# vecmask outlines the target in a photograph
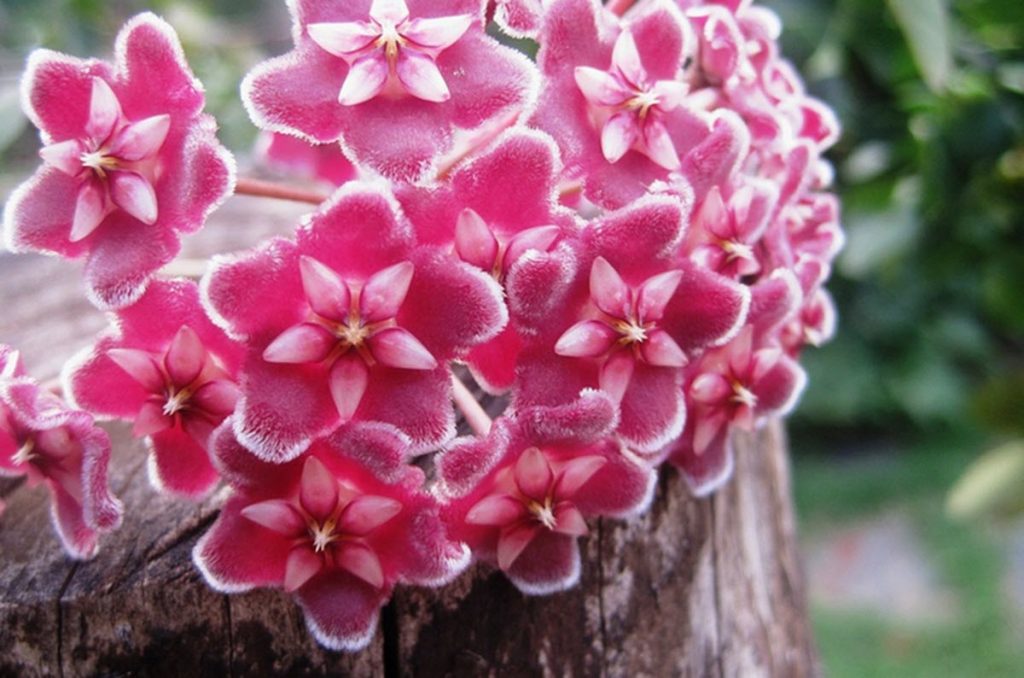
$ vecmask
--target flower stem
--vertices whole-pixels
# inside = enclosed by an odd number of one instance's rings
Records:
[[[319,205],[329,197],[318,192],[302,189],[263,180],[242,177],[237,180],[235,191],[235,195],[245,195],[263,197]]]
[[[634,4],[635,0],[609,0],[605,6],[607,10],[618,16],[621,16]]]
[[[457,376],[452,374],[453,398],[457,407],[463,415],[470,427],[476,435],[485,436],[489,433],[493,421],[469,390]]]

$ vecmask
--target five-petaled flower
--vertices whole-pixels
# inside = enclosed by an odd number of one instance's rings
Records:
[[[176,35],[167,23],[148,13],[130,20],[118,36],[114,66],[98,60],[84,60],[41,49],[32,54],[25,77],[23,108],[41,132],[43,165],[7,202],[4,217],[4,236],[11,251],[37,251],[86,260],[84,275],[90,300],[103,309],[127,307],[141,296],[152,275],[178,253],[180,234],[199,230],[210,212],[232,192],[235,162],[215,138],[216,122],[203,112],[204,92],[186,64]]]

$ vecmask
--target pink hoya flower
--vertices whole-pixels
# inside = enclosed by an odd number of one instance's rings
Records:
[[[296,175],[300,178],[320,181],[332,187],[336,187],[356,177],[356,169],[343,154],[336,144],[311,144],[300,138],[277,133],[264,132],[260,135],[257,145],[257,153],[270,168],[285,174]]]
[[[769,223],[774,207],[776,192],[772,184],[748,178],[725,202],[718,186],[713,186],[704,199],[688,232],[686,248],[691,250],[690,257],[697,263],[711,270],[736,280],[757,273],[762,269],[755,252],[755,246]]]
[[[698,103],[687,100],[688,85],[680,79],[689,39],[684,18],[667,2],[648,3],[631,12],[622,26],[615,26],[595,0],[557,0],[548,8],[539,38],[538,64],[544,77],[540,102],[532,124],[554,136],[562,152],[568,178],[583,181],[585,196],[602,207],[618,208],[647,193],[653,182],[671,179],[690,184],[699,199],[711,185],[725,183],[747,152],[750,134],[738,116],[725,108],[709,114]]]
[[[264,460],[289,461],[308,447],[312,438],[326,434],[348,420],[383,421],[397,426],[412,438],[416,451],[436,446],[454,434],[454,414],[450,401],[451,375],[447,363],[473,346],[494,337],[508,321],[499,287],[490,276],[453,258],[437,246],[418,245],[412,230],[389,193],[374,184],[348,183],[300,227],[295,242],[277,238],[242,256],[217,258],[203,283],[209,310],[218,323],[248,347],[241,373],[242,395],[234,427],[240,441]]]
[[[206,450],[210,433],[234,410],[238,397],[237,374],[244,350],[206,317],[200,302],[196,283],[182,280],[153,282],[138,303],[111,316],[112,327],[95,343],[67,365],[64,376],[66,394],[79,406],[95,414],[134,422],[133,434],[145,438],[150,451],[149,477],[153,487],[188,497],[199,497],[214,487],[219,478]]]
[[[437,502],[422,490],[423,472],[403,462],[409,456],[408,439],[391,426],[357,422],[314,444],[309,454],[280,466],[259,461],[233,439],[230,423],[215,431],[212,445],[234,491],[214,524],[195,546],[193,559],[212,587],[230,593],[268,586],[281,587],[302,605],[309,628],[321,644],[335,650],[356,651],[366,646],[375,630],[380,609],[398,583],[437,586],[449,581],[466,567],[470,556],[465,546],[449,539],[439,518]]]
[[[422,176],[437,158],[451,148],[453,133],[500,123],[527,107],[534,87],[535,69],[524,56],[497,43],[482,31],[483,0],[354,0],[347,2],[300,0],[289,3],[294,23],[295,50],[259,65],[243,82],[243,97],[255,123],[263,129],[301,136],[316,142],[340,141],[354,159],[394,179],[409,180]]]
[[[442,512],[453,536],[470,544],[476,557],[499,567],[521,591],[530,594],[549,593],[575,586],[581,569],[576,539],[587,534],[586,517],[605,516],[624,517],[637,514],[647,506],[652,495],[656,474],[608,435],[614,426],[615,404],[603,393],[586,390],[577,401],[561,407],[523,410],[515,417],[497,419],[487,439],[465,439],[457,442],[439,458],[439,494],[447,502]]]
[[[513,37],[522,38],[535,38],[540,27],[544,12],[544,5],[547,0],[490,0],[488,4],[488,10],[493,19],[503,32]]]
[[[556,182],[560,166],[553,141],[541,132],[517,128],[500,137],[489,150],[474,160],[458,167],[446,182],[433,187],[399,186],[397,195],[420,240],[451,248],[458,258],[492,276],[499,284],[503,284],[509,272],[524,255],[536,256],[554,249],[563,233],[573,234],[577,229],[573,215],[556,205]],[[471,349],[465,359],[479,384],[492,393],[504,392],[512,386],[518,353],[523,341],[511,323],[496,337]]]
[[[10,197],[5,210],[4,230],[7,247],[13,251],[37,251],[86,260],[84,275],[90,300],[101,308],[120,308],[138,300],[152,274],[178,254],[180,234],[198,231],[209,213],[231,193],[234,180],[234,160],[216,140],[214,119],[201,113],[204,102],[202,87],[189,70],[176,35],[166,23],[151,14],[141,14],[127,23],[117,38],[115,63],[80,59],[41,49],[31,55],[23,84],[23,108],[30,119],[39,127],[44,146],[40,153],[45,164]]]
[[[69,409],[56,397],[40,388],[36,382],[24,375],[17,351],[0,344],[0,476],[26,476],[30,485],[45,483],[52,497],[51,514],[54,526],[66,551],[74,558],[90,558],[97,553],[99,533],[118,528],[123,512],[121,503],[109,493],[107,472],[111,449],[110,440],[106,433],[97,427],[88,413]]]
[[[555,405],[573,401],[583,388],[601,388],[621,405],[621,418],[617,431],[636,451],[648,453],[661,449],[682,431],[686,411],[681,389],[684,367],[701,349],[727,341],[742,326],[750,299],[747,288],[690,263],[674,253],[683,233],[684,208],[677,200],[652,195],[587,226],[577,246],[577,261],[569,279],[553,286],[550,276],[542,275],[546,262],[523,266],[507,285],[513,321],[523,328],[524,348],[520,361],[514,406]]]

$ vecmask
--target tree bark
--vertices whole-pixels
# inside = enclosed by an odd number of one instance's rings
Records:
[[[820,673],[807,618],[803,576],[797,546],[783,426],[776,421],[754,436],[738,436],[735,478],[712,499],[693,500],[677,472],[663,469],[653,506],[633,521],[597,520],[581,543],[583,575],[576,589],[547,597],[525,597],[495,571],[479,565],[440,590],[399,588],[382,614],[380,628],[368,649],[350,656],[321,650],[306,630],[300,611],[286,594],[268,590],[224,597],[208,588],[190,562],[191,547],[216,517],[217,495],[199,505],[160,497],[147,486],[143,446],[120,423],[107,426],[115,443],[111,487],[127,506],[123,528],[105,538],[97,558],[80,563],[67,560],[49,526],[47,492],[12,481],[0,482],[0,496],[8,505],[0,520],[0,675],[294,675],[689,676],[806,676]],[[42,380],[55,375],[62,361],[90,341],[105,320],[83,300],[73,266],[42,257],[0,255],[5,309],[0,320],[0,341],[21,348],[31,371]],[[246,240],[265,237],[284,216],[269,207],[255,220],[251,201],[221,211],[217,221],[247,222]],[[192,256],[221,251],[234,234],[190,245]]]

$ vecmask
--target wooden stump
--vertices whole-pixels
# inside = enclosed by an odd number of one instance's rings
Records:
[[[49,527],[47,492],[12,482],[0,483],[0,496],[9,504],[0,518],[0,675],[379,675],[774,676],[805,676],[819,673],[806,612],[803,577],[798,555],[783,428],[777,421],[755,436],[740,436],[735,478],[712,499],[691,499],[678,473],[664,469],[652,509],[629,523],[600,519],[581,543],[584,573],[577,589],[546,597],[525,597],[493,570],[478,566],[442,590],[400,588],[382,614],[380,629],[367,650],[351,656],[318,648],[292,599],[274,590],[225,597],[206,587],[190,561],[191,547],[216,517],[216,498],[197,505],[159,497],[146,485],[144,451],[121,424],[108,426],[115,443],[111,486],[127,505],[123,529],[104,538],[99,556],[81,564],[66,559]],[[39,378],[49,378],[73,351],[88,344],[105,322],[81,297],[74,266],[48,258],[0,256],[5,311],[0,321],[0,340],[22,349],[30,370]],[[218,222],[244,220],[250,242],[274,230],[285,214],[254,210],[248,200],[220,212]],[[194,255],[225,249],[224,242],[211,237],[189,245]]]

